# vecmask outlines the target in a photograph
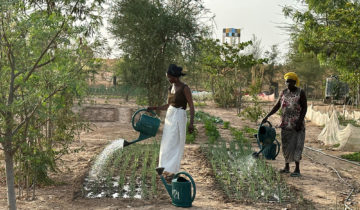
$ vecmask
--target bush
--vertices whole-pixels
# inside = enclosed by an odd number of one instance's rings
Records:
[[[224,130],[225,129],[229,129],[230,125],[230,122],[229,121],[225,121],[223,125]]]
[[[208,137],[209,143],[213,144],[219,139],[220,135],[218,130],[217,129],[216,125],[210,120],[206,120],[204,123],[205,127],[205,132]]]
[[[261,107],[256,105],[251,107],[246,107],[241,113],[241,115],[253,122],[257,123],[259,119],[263,117],[264,115],[264,113]]]

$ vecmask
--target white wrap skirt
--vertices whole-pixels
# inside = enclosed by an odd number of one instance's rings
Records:
[[[184,151],[185,142],[186,138],[186,130],[187,118],[186,111],[180,108],[176,108],[172,106],[169,106],[166,115],[162,138],[160,147],[159,162],[159,167],[164,167],[164,171],[171,173],[175,173],[179,172],[180,168],[180,164]]]

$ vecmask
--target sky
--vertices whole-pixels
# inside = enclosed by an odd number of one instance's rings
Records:
[[[275,44],[279,46],[280,54],[283,57],[288,51],[289,36],[285,30],[278,28],[281,26],[285,26],[286,23],[291,23],[292,21],[284,16],[281,9],[286,5],[298,6],[301,4],[296,0],[203,0],[205,6],[209,11],[215,15],[214,22],[215,20],[215,25],[213,37],[222,40],[222,28],[241,28],[241,34],[240,41],[242,42],[251,40],[254,34],[259,41],[260,39],[263,51],[270,50],[270,47]],[[120,53],[116,50],[113,50],[111,57],[118,57]],[[114,41],[109,38],[109,45],[114,47]],[[108,32],[104,32],[106,36],[111,37]]]
[[[215,16],[215,21],[217,28],[215,29],[214,38],[221,40],[222,38],[222,28],[241,28],[241,34],[240,41],[242,42],[251,40],[254,34],[261,42],[261,45],[264,51],[269,50],[272,45],[278,45],[282,56],[284,56],[288,50],[289,46],[289,34],[284,29],[278,28],[280,27],[293,22],[289,18],[285,18],[282,12],[283,6],[294,6],[298,7],[301,4],[296,0],[204,0],[204,6],[210,10]]]

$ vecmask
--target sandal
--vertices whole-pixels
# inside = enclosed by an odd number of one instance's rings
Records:
[[[300,177],[301,176],[300,172],[294,172],[289,175],[292,177]]]
[[[290,173],[289,169],[282,169],[281,168],[280,173]]]

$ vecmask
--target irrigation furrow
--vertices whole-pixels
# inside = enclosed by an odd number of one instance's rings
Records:
[[[346,202],[350,202],[351,204],[351,196],[356,190],[357,192],[357,186],[356,186],[353,184],[351,184],[343,178],[337,170],[333,167],[328,165],[328,164],[317,161],[312,157],[309,155],[305,153],[303,154],[313,162],[317,164],[319,164],[334,171],[341,182],[350,188],[349,192],[344,202],[344,205],[345,209],[351,209],[347,204]],[[334,158],[334,156],[330,155],[326,155],[326,153],[314,149],[310,149],[312,151],[318,152],[323,155],[325,155],[331,158]],[[309,149],[310,148],[308,147],[304,147],[307,149]],[[336,158],[334,159],[338,159],[340,158]],[[348,162],[347,160],[346,162]]]
[[[353,161],[348,160],[341,158],[338,157],[333,155],[327,154],[319,150],[306,146],[304,146],[305,148],[319,153],[326,156],[339,160],[344,161],[348,163],[353,164],[359,166],[360,166],[360,163],[357,163]]]

